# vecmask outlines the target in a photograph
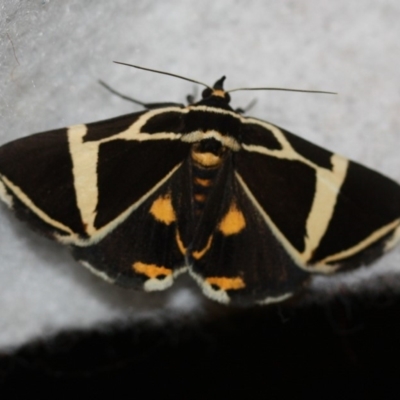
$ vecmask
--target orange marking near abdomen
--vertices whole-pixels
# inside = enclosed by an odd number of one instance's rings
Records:
[[[135,262],[132,267],[133,267],[134,271],[138,273],[143,274],[152,279],[159,277],[157,276],[163,275],[167,276],[172,274],[172,270],[164,267],[162,266],[158,266],[154,264],[147,264],[140,262]]]
[[[206,198],[206,195],[202,194],[196,194],[195,193],[194,198],[197,202],[205,202]]]
[[[210,278],[206,278],[206,282],[210,284],[211,285],[215,285],[219,287],[220,289],[225,290],[236,290],[241,289],[245,287],[245,284],[241,277],[237,277],[233,278],[221,277],[208,277]]]
[[[199,259],[204,256],[205,253],[210,249],[212,241],[212,234],[209,238],[207,243],[205,247],[201,250],[197,251],[193,251],[192,254],[193,257],[198,260]]]
[[[187,250],[184,245],[180,237],[179,231],[177,229],[176,232],[176,242],[181,253],[181,254],[186,255],[187,251]]]
[[[212,182],[210,179],[205,179],[197,178],[197,176],[194,180],[194,184],[197,185],[205,187],[207,187],[211,186]]]

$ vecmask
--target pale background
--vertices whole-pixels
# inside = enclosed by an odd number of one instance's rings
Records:
[[[259,100],[249,114],[277,124],[314,142],[382,172],[400,183],[400,40],[400,3],[396,0],[367,0],[352,2],[345,0],[284,0],[278,1],[201,0],[146,1],[66,0],[61,1],[1,0],[0,8],[0,145],[16,138],[40,131],[112,117],[139,109],[104,90],[96,81],[101,78],[116,89],[145,101],[182,101],[194,88],[190,83],[113,64],[113,60],[135,63],[184,75],[211,84],[223,74],[227,75],[226,88],[249,86],[273,86],[338,91],[338,96],[311,95],[275,92],[234,93],[233,106],[245,106],[255,97]],[[5,206],[0,206],[0,349],[5,350],[68,328],[109,327],[116,323],[125,323],[146,318],[160,324],[167,319],[194,321],[212,312],[226,312],[224,307],[213,306],[187,278],[180,279],[175,288],[163,293],[151,294],[131,292],[111,286],[92,275],[73,260],[66,249],[34,234],[12,216]],[[396,277],[400,264],[400,247],[369,268],[333,280],[316,279],[313,286],[315,300],[323,301],[338,292],[357,291],[363,295],[372,290],[389,294],[400,290]]]

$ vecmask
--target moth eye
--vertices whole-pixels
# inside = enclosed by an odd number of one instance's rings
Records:
[[[202,94],[202,98],[204,99],[208,98],[212,96],[212,90],[209,88],[207,88],[203,90]]]

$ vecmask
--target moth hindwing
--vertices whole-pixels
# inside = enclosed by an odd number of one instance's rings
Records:
[[[161,290],[170,286],[179,274],[186,272],[193,276],[207,296],[223,303],[246,304],[265,304],[284,300],[303,289],[314,273],[328,274],[370,263],[400,240],[400,186],[389,178],[310,143],[270,123],[241,115],[230,107],[228,94],[223,89],[221,78],[212,88],[205,89],[202,100],[188,106],[177,105],[146,110],[104,121],[41,133],[14,141],[0,147],[0,197],[21,218],[42,234],[71,247],[74,257],[93,272],[113,283],[146,291]]]

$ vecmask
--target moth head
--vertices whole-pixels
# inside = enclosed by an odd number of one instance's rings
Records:
[[[224,81],[226,78],[224,75],[223,77],[216,81],[216,82],[213,87],[214,88],[206,88],[202,93],[202,98],[203,100],[207,100],[212,98],[217,99],[220,101],[222,100],[223,103],[227,104],[229,103],[231,99],[229,94],[223,89],[223,85]]]

